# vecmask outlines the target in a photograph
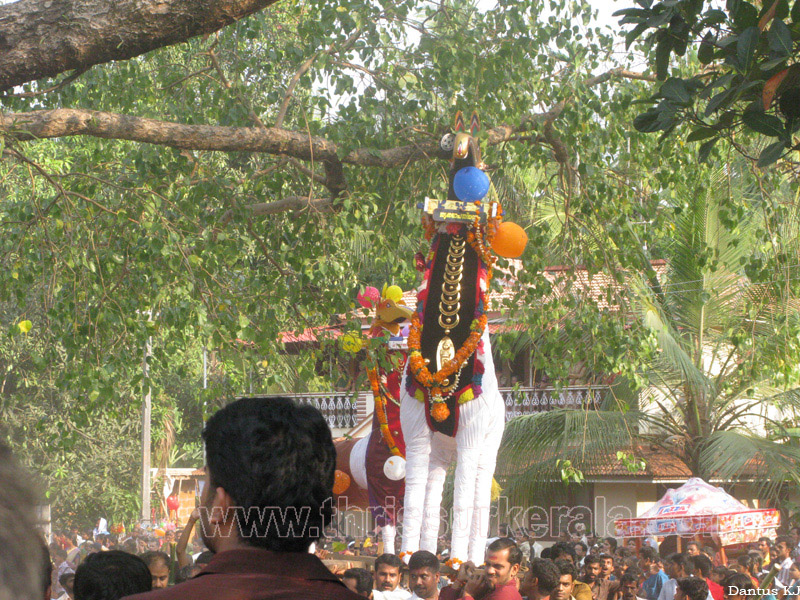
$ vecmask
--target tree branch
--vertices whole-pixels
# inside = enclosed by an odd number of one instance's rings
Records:
[[[336,51],[346,51],[362,35],[362,28],[357,28],[354,32],[344,43],[341,47],[331,44],[323,51],[317,52],[305,61],[294,75],[290,81],[286,91],[275,121],[275,128],[281,128],[285,119],[292,96],[293,97],[294,91],[301,77],[312,67],[314,63],[321,55],[325,54],[329,55]]]
[[[260,203],[251,205],[246,208],[251,217],[258,217],[276,214],[283,212],[310,209],[318,211],[329,211],[332,207],[332,199],[310,199],[305,196],[291,196],[280,200],[266,203]],[[234,210],[230,209],[224,213],[218,224],[218,227],[224,227],[231,221],[234,215]]]
[[[124,60],[158,48],[182,42],[199,35],[211,33],[272,4],[276,0],[117,0],[110,2],[103,0],[21,0],[0,6],[0,92],[29,81],[114,60]]]

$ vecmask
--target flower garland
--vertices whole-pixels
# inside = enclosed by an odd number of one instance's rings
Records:
[[[445,380],[463,368],[467,361],[477,349],[487,324],[488,292],[496,259],[489,249],[502,217],[498,203],[491,202],[490,209],[492,204],[498,204],[498,217],[487,220],[487,226],[485,231],[480,222],[480,210],[467,234],[467,240],[478,256],[487,266],[486,289],[480,291],[481,301],[477,303],[474,318],[470,326],[470,334],[453,358],[445,362],[440,370],[435,373],[430,372],[421,353],[421,333],[423,328],[419,310],[413,314],[408,338],[409,356],[409,367],[416,380],[428,391],[431,402],[431,417],[439,423],[445,420],[451,415],[443,396],[442,384]],[[476,200],[475,205],[480,209],[481,202]]]
[[[397,445],[388,425],[388,417],[386,411],[386,403],[388,400],[382,392],[377,369],[370,369],[367,373],[372,388],[375,404],[375,410],[379,423],[382,436],[392,454],[396,456],[403,456]]]

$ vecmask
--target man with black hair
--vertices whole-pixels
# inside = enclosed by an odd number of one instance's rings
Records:
[[[411,555],[408,565],[409,573],[409,586],[413,594],[410,600],[437,600],[439,597],[439,591],[438,587],[440,578],[439,573],[440,563],[436,556],[428,551],[420,550]]]
[[[741,573],[732,573],[722,582],[726,600],[751,600],[755,594],[756,589],[749,576]]]
[[[696,541],[688,542],[686,549],[686,553],[691,557],[693,557],[701,554],[700,544]]]
[[[473,600],[478,597],[484,600],[522,600],[517,588],[516,575],[520,568],[522,560],[522,552],[512,538],[499,538],[487,546],[483,569],[478,569],[470,562],[461,565],[456,582],[440,591],[440,600],[453,600],[460,598],[467,600]]]
[[[242,398],[221,409],[208,420],[202,435],[206,450],[206,481],[201,500],[200,533],[206,545],[216,555],[197,576],[174,587],[134,597],[130,600],[280,600],[300,598],[324,598],[328,600],[354,600],[359,599],[308,550],[311,542],[319,538],[332,517],[333,507],[331,500],[336,456],[328,425],[317,409],[307,405],[299,405],[287,398]]]
[[[688,556],[683,553],[674,553],[669,556],[664,564],[665,571],[669,578],[664,584],[659,595],[658,600],[674,600],[677,580],[690,576]]]
[[[678,579],[675,596],[675,600],[705,600],[709,594],[709,590],[707,584],[704,579],[697,577],[687,577]]]
[[[791,554],[791,556],[794,560],[800,558],[800,526],[794,525],[789,530],[789,536],[792,541],[793,547]]]
[[[645,573],[646,578],[641,588],[641,592],[644,596],[646,600],[658,600],[662,587],[669,579],[662,567],[661,559],[656,549],[650,546],[642,546],[639,551],[639,563],[641,570]]]
[[[775,584],[778,589],[786,588],[792,579],[789,572],[793,561],[791,554],[793,548],[792,541],[788,536],[780,536],[776,538],[775,548],[777,552],[777,562],[779,565],[779,570],[775,578]]]
[[[562,559],[563,560],[568,560],[574,564],[576,561],[576,555],[573,542],[557,542],[552,546],[551,555],[551,559],[556,560]]]
[[[377,558],[374,566],[375,588],[372,596],[374,600],[408,600],[412,593],[400,587],[401,576],[403,565],[402,561],[397,555],[386,553]]]
[[[346,587],[360,596],[368,598],[372,598],[373,576],[368,570],[361,568],[352,568],[346,570],[342,576],[342,580]]]
[[[527,600],[550,600],[552,593],[559,584],[560,578],[559,570],[551,560],[539,558],[531,560],[520,582],[519,591]]]
[[[722,586],[716,583],[710,579],[712,567],[713,567],[711,559],[702,554],[690,557],[690,561],[693,568],[692,575],[706,581],[710,593],[713,600],[723,600],[724,592]]]
[[[0,600],[42,600],[45,590],[42,586],[42,565],[44,561],[43,545],[35,528],[34,507],[36,503],[36,496],[30,484],[31,478],[18,464],[7,446],[0,442],[0,547],[2,551],[0,562]]]
[[[118,600],[125,596],[149,591],[153,582],[147,566],[142,559],[133,555],[120,551],[95,552],[84,558],[75,573],[74,588],[74,593],[76,600]]]
[[[604,553],[600,555],[601,566],[600,579],[615,580],[614,574],[614,564],[615,560],[613,555],[608,553]]]
[[[576,565],[580,568],[584,565],[584,560],[588,553],[588,546],[581,541],[573,543],[573,548],[575,552],[576,560]]]
[[[559,572],[560,577],[558,585],[554,589],[551,594],[552,600],[574,600],[573,591],[574,585],[577,578],[577,570],[574,564],[569,560],[560,558],[553,561]]]
[[[582,581],[590,587],[593,600],[606,600],[610,597],[613,597],[617,590],[616,582],[612,582],[608,579],[601,578],[602,565],[601,556],[592,555],[588,555],[584,562],[584,573]]]
[[[620,594],[621,600],[646,600],[636,595],[639,588],[637,573],[630,572],[626,572],[619,578]]]

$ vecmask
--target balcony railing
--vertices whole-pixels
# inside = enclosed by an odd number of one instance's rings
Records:
[[[519,416],[563,408],[580,409],[597,409],[608,391],[608,386],[579,386],[558,389],[554,388],[500,388],[506,410],[506,421]],[[291,394],[297,403],[312,405],[321,412],[331,429],[350,429],[355,427],[367,416],[371,413],[373,406],[370,393],[362,393],[355,397],[349,392],[313,393]]]
[[[296,402],[313,406],[320,411],[331,429],[350,429],[359,424],[360,419],[366,415],[363,407],[359,415],[359,404],[365,404],[357,401],[350,392],[329,392],[327,393],[312,393],[292,394],[291,396]]]
[[[506,421],[519,416],[565,408],[578,409],[597,409],[609,388],[605,386],[578,386],[580,387],[550,388],[500,388],[506,407]]]

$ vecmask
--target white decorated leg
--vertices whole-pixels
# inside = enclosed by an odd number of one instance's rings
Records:
[[[495,470],[497,453],[501,442],[504,428],[505,407],[501,396],[498,392],[496,401],[502,410],[495,409],[495,414],[493,420],[493,426],[489,432],[478,464],[475,493],[475,506],[470,534],[469,558],[476,564],[483,562],[490,520],[491,496],[491,488],[493,476]]]
[[[426,505],[424,511],[421,532],[420,549],[436,554],[437,550],[440,521],[440,513],[444,484],[448,468],[455,456],[456,446],[454,438],[435,432],[432,438],[429,471],[426,492]]]
[[[454,481],[454,492],[451,545],[451,557],[466,562],[468,558],[469,536],[471,528],[474,507],[475,491],[479,457],[481,452],[480,448],[474,447],[457,447],[457,464]]]
[[[406,445],[406,463],[405,496],[403,511],[403,530],[401,550],[407,560],[410,554],[419,550],[422,518],[426,500],[426,494],[432,434],[425,419],[424,404],[405,393],[405,386],[403,382],[401,398],[400,419]]]
[[[383,553],[395,554],[396,526],[389,524],[382,526],[381,531],[383,546]]]

